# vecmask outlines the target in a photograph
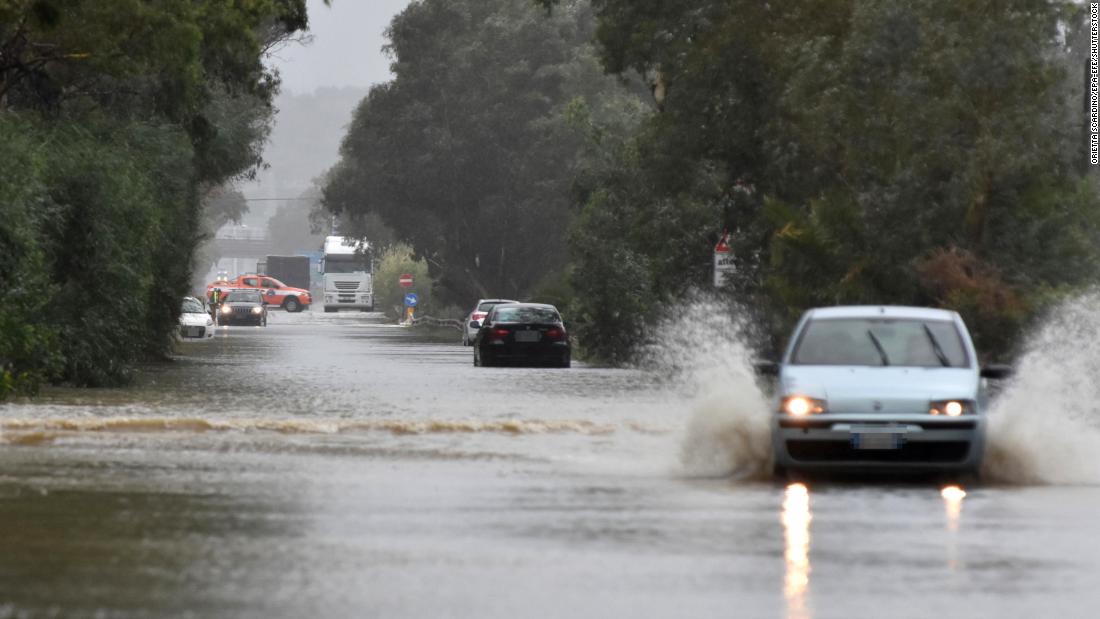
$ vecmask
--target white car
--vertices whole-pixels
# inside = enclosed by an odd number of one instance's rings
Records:
[[[984,379],[1006,378],[1011,370],[1005,366],[979,367],[977,355],[966,326],[957,312],[915,307],[851,306],[808,310],[795,329],[781,363],[759,363],[758,371],[778,376],[771,430],[777,476],[792,471],[914,471],[976,474],[981,463],[985,441],[987,396]]]
[[[179,321],[179,334],[181,339],[187,341],[204,340],[214,337],[215,324],[205,305],[198,299],[194,297],[184,297],[182,301],[181,315]]]
[[[481,325],[481,322],[492,308],[497,305],[509,303],[517,303],[517,301],[505,299],[480,299],[474,307],[466,319],[463,326],[463,337],[462,342],[464,346],[470,346],[476,337]]]

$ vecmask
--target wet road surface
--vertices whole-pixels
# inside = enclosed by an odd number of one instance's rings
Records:
[[[367,314],[275,313],[268,328],[227,328],[211,341],[184,345],[176,361],[147,368],[134,388],[115,390],[49,390],[39,401],[0,406],[0,617],[44,616],[157,617],[1094,617],[1100,600],[1095,571],[1100,562],[1100,489],[1093,486],[986,485],[949,490],[930,482],[811,482],[799,484],[703,475],[680,462],[683,453],[704,448],[685,440],[685,428],[699,406],[693,390],[638,371],[600,369],[474,368],[468,348],[383,324]]]

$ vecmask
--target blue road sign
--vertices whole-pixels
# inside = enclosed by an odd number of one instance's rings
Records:
[[[404,298],[404,302],[406,307],[416,307],[418,304],[418,297],[416,293],[407,293]]]

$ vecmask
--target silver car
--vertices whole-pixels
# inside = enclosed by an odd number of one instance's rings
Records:
[[[806,312],[794,331],[781,364],[761,364],[760,370],[778,375],[772,430],[776,474],[784,475],[789,471],[923,471],[977,474],[985,443],[986,378],[1005,378],[1010,370],[1002,365],[979,369],[975,348],[962,318],[953,311],[912,307],[850,306],[816,309]]]
[[[463,346],[471,346],[481,326],[481,322],[492,308],[498,305],[503,304],[516,303],[517,301],[506,299],[479,299],[472,310],[463,323],[463,331],[462,342]]]

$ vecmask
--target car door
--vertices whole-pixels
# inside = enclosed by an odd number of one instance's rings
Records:
[[[262,278],[262,293],[264,296],[265,303],[279,305],[283,299],[283,293],[279,290],[281,287],[278,282],[270,278]]]

